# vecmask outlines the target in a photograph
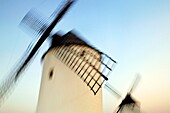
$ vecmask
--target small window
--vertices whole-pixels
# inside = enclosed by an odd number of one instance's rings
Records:
[[[84,49],[80,55],[82,58],[85,54],[85,51]]]
[[[49,79],[51,80],[53,76],[53,71],[55,70],[51,69],[49,73]]]

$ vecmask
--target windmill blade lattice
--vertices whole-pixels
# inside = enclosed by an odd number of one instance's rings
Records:
[[[30,32],[33,36],[36,35],[34,36],[39,36],[43,34],[49,25],[48,20],[46,17],[41,14],[40,13],[39,11],[35,9],[31,9],[24,17],[20,23],[20,27],[28,32]]]
[[[9,72],[9,74],[2,84],[0,86],[0,103],[2,103],[4,99],[7,95],[10,90],[11,89],[13,88],[19,78],[20,78],[21,74],[24,70],[30,61],[36,53],[39,48],[46,39],[50,34],[50,33],[55,26],[67,11],[73,3],[75,1],[69,1],[62,9],[59,13],[51,23],[44,31],[44,32],[39,39],[35,45],[32,49],[29,49],[29,53],[28,51],[26,55],[25,53],[24,55],[18,63],[14,68],[10,74]],[[41,23],[40,25],[42,25]]]
[[[89,88],[93,91],[94,95],[98,92],[105,80],[108,80],[107,76],[109,75],[112,70],[113,66],[115,65],[116,61],[112,59],[112,58],[96,49],[90,46],[74,34],[71,32],[70,32],[63,36],[62,37],[56,34],[53,37],[54,41],[53,39],[54,44],[52,46],[56,47],[54,54],[56,58],[60,60],[62,62],[73,71],[86,83]],[[97,52],[92,51],[92,49],[95,49]],[[97,55],[100,54],[100,57]],[[102,78],[102,82],[100,81]]]
[[[6,95],[11,88],[15,85],[17,81],[16,76],[22,72],[26,67],[25,65],[23,68],[20,66],[24,66],[23,65],[25,61],[28,56],[29,53],[30,55],[31,49],[27,49],[27,50],[21,59],[14,67],[11,72],[6,76],[8,77],[3,80],[3,83],[0,84],[0,104],[2,102],[4,98],[2,97],[6,96]],[[22,70],[20,73],[19,70],[21,70],[21,67],[22,69]]]

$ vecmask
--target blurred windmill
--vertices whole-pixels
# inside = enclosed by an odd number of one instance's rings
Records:
[[[20,77],[22,73],[36,54],[38,50],[43,43],[48,37],[52,38],[51,45],[48,50],[43,57],[44,65],[40,91],[38,103],[37,108],[37,113],[57,113],[55,112],[64,113],[88,113],[86,112],[95,113],[102,113],[102,93],[101,89],[104,82],[108,80],[108,76],[112,70],[112,69],[115,64],[117,62],[107,55],[89,44],[76,34],[71,31],[63,35],[58,33],[50,34],[52,30],[73,3],[73,1],[69,0],[50,24],[46,23],[49,21],[45,21],[36,13],[31,11],[26,14],[21,23],[26,26],[26,28],[36,33],[40,37],[37,42],[33,45],[28,47],[25,53],[19,62],[12,71],[9,76],[0,87],[0,101],[4,99],[6,95],[10,90],[16,83]]]
[[[126,95],[117,108],[114,112],[115,113],[141,113],[140,108],[140,104],[132,95],[133,92],[139,82],[140,78],[140,77],[141,76],[137,75],[135,80],[132,85],[130,89]],[[122,97],[120,93],[108,83],[106,83],[105,86],[106,89],[113,94],[116,95],[117,98],[121,98]]]

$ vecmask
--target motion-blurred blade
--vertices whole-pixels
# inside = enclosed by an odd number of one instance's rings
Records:
[[[117,98],[121,98],[121,94],[114,88],[107,82],[106,83],[104,86],[105,90],[106,88],[107,90],[108,91],[112,94],[116,96]]]
[[[2,102],[7,94],[14,86],[20,77],[22,73],[36,54],[43,43],[48,37],[53,29],[56,25],[61,19],[65,14],[71,6],[73,3],[73,1],[70,1],[66,3],[64,7],[60,10],[59,14],[56,15],[54,19],[51,23],[46,29],[32,49],[28,49],[28,53],[25,55],[24,53],[24,57],[22,57],[19,63],[20,64],[16,64],[18,65],[14,67],[14,68],[10,74],[5,80],[1,85],[0,83],[0,103]]]
[[[49,24],[48,19],[47,17],[46,17],[37,10],[35,9],[31,9],[24,17],[20,23],[19,26],[21,28],[27,32],[32,34],[34,37],[34,35],[38,37],[38,36],[42,35],[47,28]]]
[[[132,93],[138,84],[140,80],[140,76],[141,75],[137,74],[135,79],[130,90],[129,89],[129,93]]]

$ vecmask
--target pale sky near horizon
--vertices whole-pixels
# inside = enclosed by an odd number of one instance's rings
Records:
[[[101,0],[103,1],[95,0],[77,0],[77,1],[56,27],[53,32],[60,30],[65,33],[73,29],[74,29],[92,45],[109,55],[118,62],[109,78],[109,83],[117,89],[124,96],[131,85],[134,78],[138,72],[141,76],[141,80],[133,93],[134,97],[141,102],[141,108],[144,113],[170,113],[170,34],[170,1],[168,0],[112,0]],[[36,8],[48,18],[54,10],[58,7],[62,0],[14,0],[0,0],[0,75],[0,83],[2,80],[12,68],[15,63],[19,60],[29,44],[35,37],[34,37],[19,27],[19,23],[28,11],[32,8]],[[36,57],[23,74],[23,76],[19,81],[14,91],[9,96],[0,109],[0,113],[35,113],[38,97],[42,68],[41,57],[47,48],[48,46],[48,41],[46,41]],[[104,113],[112,113],[121,100],[116,98],[104,89]]]

